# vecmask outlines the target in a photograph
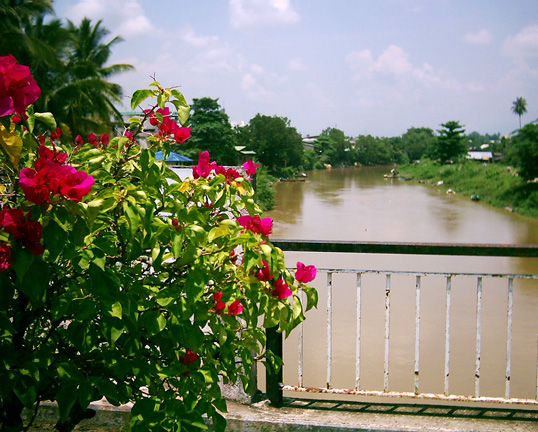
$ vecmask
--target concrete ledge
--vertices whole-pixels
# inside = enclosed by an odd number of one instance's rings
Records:
[[[290,407],[274,408],[265,401],[250,405],[229,401],[226,416],[228,423],[228,431],[251,432],[275,431],[280,432],[312,432],[316,431],[335,432],[486,432],[534,432],[538,430],[538,421],[532,421],[477,419],[390,414],[321,410]],[[130,406],[114,407],[104,402],[98,402],[91,405],[96,411],[95,417],[84,421],[76,427],[76,431],[123,432],[129,431],[129,420]],[[34,432],[51,431],[57,417],[57,407],[53,404],[42,404],[35,425],[30,430]]]

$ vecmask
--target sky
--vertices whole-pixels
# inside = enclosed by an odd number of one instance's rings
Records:
[[[538,0],[54,0],[56,16],[78,24],[83,17],[102,21],[112,37],[118,35],[124,40],[114,46],[110,63],[131,63],[137,70],[114,76],[111,80],[122,85],[126,96],[124,110],[129,110],[129,97],[136,89],[148,87],[154,77],[165,87],[178,86],[188,100],[204,97],[217,99],[233,122],[247,122],[257,114],[286,117],[302,135],[316,135],[328,127],[341,129],[347,136],[370,135],[381,137],[400,136],[412,127],[428,127],[437,131],[447,120],[459,121],[469,132],[510,134],[519,127],[518,117],[512,111],[512,104],[518,96],[526,99],[528,112],[522,116],[522,124],[538,119]]]

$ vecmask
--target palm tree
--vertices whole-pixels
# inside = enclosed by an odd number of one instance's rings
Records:
[[[527,112],[527,102],[523,97],[519,97],[513,102],[512,109],[513,113],[517,114],[519,117],[519,129],[521,129],[521,115]]]
[[[51,93],[48,108],[56,113],[57,119],[72,136],[80,133],[85,134],[91,131],[98,132],[110,131],[113,119],[121,121],[121,115],[114,103],[121,103],[122,89],[120,85],[109,82],[108,78],[120,72],[132,70],[133,66],[126,64],[105,65],[111,54],[111,46],[123,40],[119,37],[115,37],[107,43],[103,43],[103,39],[109,34],[108,30],[102,26],[99,20],[94,26],[89,19],[84,18],[78,27],[69,20],[67,28],[70,35],[70,48],[65,68],[66,76],[65,82]]]

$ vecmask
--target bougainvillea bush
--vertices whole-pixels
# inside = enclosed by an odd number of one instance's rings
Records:
[[[188,120],[189,107],[178,89],[166,89],[156,82],[132,95],[131,105],[145,114],[131,119],[122,136],[78,136],[73,144],[61,143],[61,132],[50,113],[34,113],[31,105],[39,96],[39,89],[26,66],[19,65],[12,56],[0,57],[0,164],[1,186],[0,229],[0,420],[2,431],[19,431],[28,426],[41,401],[56,401],[59,409],[58,430],[67,432],[88,415],[89,403],[104,398],[114,406],[132,402],[131,431],[172,431],[205,429],[204,417],[210,418],[216,430],[224,430],[226,405],[218,383],[241,380],[248,391],[252,363],[263,358],[270,367],[278,367],[280,360],[265,350],[265,326],[287,333],[305,318],[303,313],[317,303],[317,292],[306,284],[315,277],[315,268],[300,263],[297,274],[287,271],[282,251],[270,244],[272,221],[261,215],[249,180],[258,166],[249,160],[241,170],[217,165],[206,151],[201,154],[191,176],[183,181],[161,161],[154,160],[157,149],[169,153],[171,143],[186,141],[189,135]],[[299,290],[306,292],[304,308],[298,297]],[[29,418],[22,416],[24,407],[29,410]],[[154,128],[151,133],[144,129],[144,124]],[[169,114],[177,111],[177,123]],[[147,145],[138,145],[143,137]]]

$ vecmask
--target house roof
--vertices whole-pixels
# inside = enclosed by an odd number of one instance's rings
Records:
[[[193,159],[175,152],[170,152],[169,156],[168,157],[165,162],[191,162],[194,160]],[[158,160],[163,160],[164,156],[162,151],[157,151],[155,155],[155,159]]]

